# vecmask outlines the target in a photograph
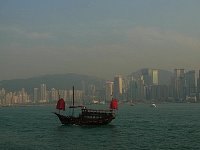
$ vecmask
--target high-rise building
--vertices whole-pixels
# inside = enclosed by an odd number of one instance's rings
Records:
[[[40,102],[47,102],[47,95],[46,84],[41,84],[40,89]]]
[[[157,69],[150,69],[146,68],[148,69],[142,69],[141,74],[142,74],[141,77],[142,81],[143,79],[144,87],[144,96],[146,100],[150,100],[152,98],[152,94],[155,95],[156,90],[154,90],[158,88],[159,87],[155,87],[159,85],[159,70]]]
[[[189,71],[185,73],[185,77],[186,91],[186,95],[190,97],[191,96],[197,95],[196,94],[196,87],[195,74],[195,70],[191,70],[193,71]]]
[[[113,96],[113,87],[114,89],[113,85],[114,87],[114,82],[110,81],[108,81],[106,82],[105,91],[106,96],[105,99],[106,104],[107,103],[111,101]]]
[[[114,93],[114,98],[117,98],[118,100],[122,100],[123,85],[121,84],[123,84],[122,77],[121,75],[118,75],[114,77],[114,91],[113,95]]]
[[[185,70],[183,69],[174,69],[174,95],[175,99],[179,101],[183,101],[184,100],[186,95],[185,90]]]
[[[180,78],[184,77],[185,71],[184,69],[174,69],[174,74],[176,78]]]
[[[157,69],[150,69],[146,68],[148,69],[143,69],[141,70],[142,76],[142,78],[144,81],[145,86],[154,85],[159,85],[159,70]]]
[[[197,95],[196,93],[197,97],[197,100],[200,101],[200,69],[199,72],[197,80]]]
[[[39,95],[38,88],[34,88],[33,95],[33,102],[36,103],[37,103],[39,99]]]
[[[132,102],[135,101],[140,101],[144,99],[145,97],[145,92],[143,76],[133,77],[135,76],[130,76],[129,78],[127,94],[127,100]]]
[[[168,90],[168,86],[166,85],[153,85],[149,87],[149,97],[148,97],[150,100],[163,101],[167,100],[169,95],[168,92],[169,94]]]
[[[5,95],[6,97],[6,92],[4,88],[3,87],[0,91],[0,105],[4,105],[6,102]]]
[[[157,69],[153,69],[152,72],[152,84],[155,85],[159,85],[159,71]]]
[[[58,100],[58,96],[59,98],[57,90],[54,88],[52,88],[50,94],[50,101],[52,102]]]
[[[133,101],[137,99],[138,93],[138,86],[137,79],[132,78],[129,83],[128,94],[128,99],[129,101]]]
[[[139,100],[143,100],[144,98],[145,93],[143,92],[145,92],[144,89],[144,80],[140,77],[137,81],[137,86],[138,94],[137,95]]]
[[[144,85],[147,86],[152,85],[152,69],[143,69],[141,70],[142,76],[143,81],[144,79]]]
[[[26,93],[25,88],[21,88],[23,89],[20,91],[20,93],[22,97],[22,103],[26,103],[30,102],[29,96],[27,92]]]

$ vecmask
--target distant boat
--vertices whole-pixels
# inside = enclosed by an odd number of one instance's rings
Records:
[[[75,106],[74,103],[74,86],[73,89],[73,105],[68,108],[71,109],[72,109],[72,114],[68,115],[64,115],[60,114],[60,110],[65,110],[65,103],[63,99],[59,99],[56,107],[59,111],[59,113],[54,112],[57,116],[61,122],[62,124],[67,125],[105,125],[109,123],[114,119],[115,119],[116,114],[115,113],[116,111],[114,110],[118,109],[118,103],[116,99],[113,99],[110,104],[110,109],[106,110],[103,110],[89,109],[84,106]],[[76,108],[80,108],[81,110],[78,116],[75,116],[74,113],[74,109]]]
[[[153,103],[152,102],[151,107],[157,107],[155,103]]]

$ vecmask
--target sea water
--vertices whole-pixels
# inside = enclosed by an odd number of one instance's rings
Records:
[[[16,107],[0,107],[0,150],[77,150],[127,150],[131,149],[142,150],[159,150],[163,149],[186,150],[190,149],[195,150],[200,149],[200,104],[195,103],[183,104],[184,103],[177,104],[169,103],[167,104],[157,104],[157,107],[152,107],[148,104],[137,104],[133,106],[126,104],[121,104],[117,113],[117,117],[109,125],[99,126],[87,126],[61,125],[59,119],[51,112],[55,111],[54,106],[38,106]]]

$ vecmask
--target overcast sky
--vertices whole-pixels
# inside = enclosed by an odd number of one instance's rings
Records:
[[[47,74],[66,73],[76,73],[90,75],[110,79],[116,74],[127,75],[139,69],[148,67],[152,68],[165,69],[172,71],[174,68],[199,69],[200,67],[200,0],[0,0],[0,80],[29,77]]]

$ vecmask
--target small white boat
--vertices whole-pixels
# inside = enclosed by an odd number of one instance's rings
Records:
[[[152,102],[151,107],[156,107],[156,105],[157,104],[153,103]]]

